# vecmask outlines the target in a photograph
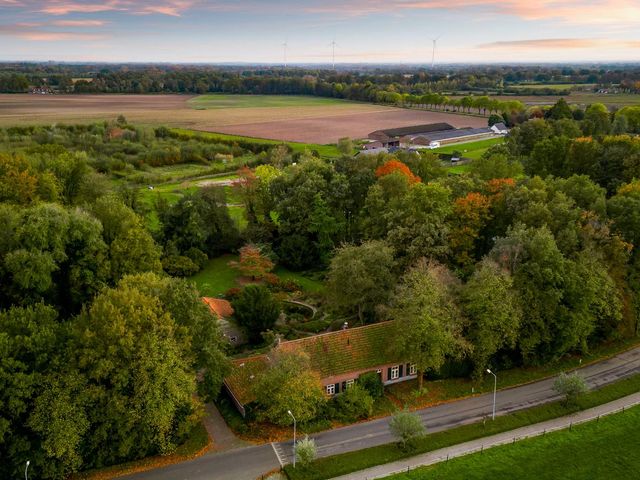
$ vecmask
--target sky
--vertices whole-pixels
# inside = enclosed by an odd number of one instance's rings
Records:
[[[331,43],[335,41],[335,63],[431,63],[433,39],[437,38],[436,63],[604,62],[640,60],[640,0],[246,0],[88,0],[0,0],[0,60],[92,62],[251,63],[283,63],[285,55],[288,63],[331,63],[333,56]]]

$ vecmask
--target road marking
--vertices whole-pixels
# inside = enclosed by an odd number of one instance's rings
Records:
[[[284,467],[284,464],[276,447],[274,443],[275,442],[271,442],[271,445],[279,463],[281,468]]]

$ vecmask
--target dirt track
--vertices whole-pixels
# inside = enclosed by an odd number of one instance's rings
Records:
[[[131,122],[147,124],[159,124],[256,137],[325,144],[336,142],[341,137],[363,138],[370,132],[377,129],[406,126],[422,123],[447,122],[457,127],[476,127],[486,125],[486,119],[475,117],[444,113],[401,109],[361,103],[346,103],[342,105],[333,105],[298,107],[254,108],[239,108],[200,110],[190,108],[187,102],[193,96],[185,95],[62,95],[58,96],[38,95],[6,95],[0,95],[0,126],[33,124],[70,123],[111,120],[122,114]]]

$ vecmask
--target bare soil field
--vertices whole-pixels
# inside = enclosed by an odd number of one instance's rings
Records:
[[[298,106],[199,109],[192,108],[188,102],[194,96],[184,95],[62,95],[58,96],[36,95],[6,95],[0,95],[0,126],[63,123],[79,123],[114,119],[122,113],[132,123],[163,125],[262,138],[323,144],[334,143],[341,137],[362,138],[376,129],[399,127],[423,123],[446,122],[458,127],[477,127],[486,125],[486,119],[472,116],[404,109],[352,102]]]
[[[381,129],[440,122],[445,122],[457,127],[482,127],[487,125],[487,119],[485,118],[445,113],[403,109],[388,107],[376,107],[377,111],[328,115],[314,118],[273,120],[265,122],[248,123],[217,127],[216,131],[223,133],[263,138],[268,138],[307,143],[335,143],[340,137],[350,137],[356,139],[365,138],[370,132]]]

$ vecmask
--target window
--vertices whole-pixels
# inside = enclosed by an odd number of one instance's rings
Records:
[[[329,395],[334,395],[335,393],[335,384],[330,384],[325,387],[326,389],[326,393]]]
[[[354,379],[350,379],[352,380],[347,380],[346,383],[346,389],[347,389],[354,385]]]
[[[391,369],[391,375],[390,379],[392,380],[400,378],[399,377],[399,366],[393,366]]]
[[[417,369],[416,364],[410,364],[409,367],[409,373],[410,375],[414,375],[417,374]]]

